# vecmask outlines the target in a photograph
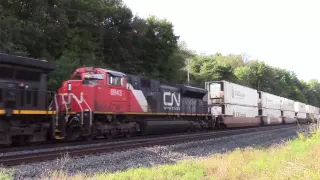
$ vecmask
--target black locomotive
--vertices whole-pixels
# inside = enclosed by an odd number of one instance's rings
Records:
[[[19,141],[19,143],[39,141],[45,141],[48,133],[54,112],[48,109],[52,98],[53,93],[47,92],[47,75],[56,69],[55,64],[46,61],[42,61],[29,58],[16,56],[0,53],[0,144],[11,144],[12,141]]]

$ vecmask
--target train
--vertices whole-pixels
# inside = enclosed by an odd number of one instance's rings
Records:
[[[54,92],[47,90],[47,76],[56,71],[56,64],[47,61],[8,54],[0,53],[0,145],[10,146],[14,143],[24,144],[33,142],[60,141],[88,140],[102,138],[111,139],[121,137],[129,137],[137,135],[163,134],[185,132],[191,132],[242,127],[277,125],[295,123],[312,123],[317,121],[319,117],[319,108],[306,104],[223,80],[219,81],[209,81],[205,83],[205,88],[196,87],[182,84],[165,83],[151,78],[120,72],[99,67],[80,67],[74,70],[68,79],[62,82],[60,88]]]

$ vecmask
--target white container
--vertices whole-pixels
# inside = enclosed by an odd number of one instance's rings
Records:
[[[211,107],[211,111],[212,115],[218,116],[221,115],[236,117],[257,117],[258,115],[258,107],[252,107],[235,105],[227,104],[223,104],[225,105],[213,106]],[[223,111],[224,108],[224,113]]]
[[[316,107],[310,105],[306,105],[306,112],[310,114],[319,114],[319,109]]]
[[[262,109],[262,116],[266,116],[275,117],[276,118],[281,117],[281,110],[269,109]]]
[[[258,95],[257,90],[243,86],[229,82],[225,81],[217,81],[213,82],[207,82],[206,84],[206,88],[209,92],[208,101],[209,104],[229,104],[245,106],[257,107],[258,105]]]
[[[313,114],[314,111],[313,106],[309,105],[306,105],[306,112],[310,114]]]
[[[259,96],[259,107],[263,108],[272,109],[280,110],[281,106],[280,96],[278,96],[268,93],[260,91],[258,92]]]
[[[307,118],[307,114],[305,113],[297,113],[297,116],[296,117],[300,119],[306,119]]]
[[[280,106],[282,111],[295,111],[294,105],[294,101],[283,97],[282,98],[281,96],[280,101],[281,106]]]
[[[306,110],[306,104],[299,102],[294,102],[295,112],[304,113],[308,112]]]
[[[283,117],[288,118],[295,118],[295,112],[293,111],[283,111],[283,115],[282,113]]]
[[[262,109],[262,118],[264,122],[264,124],[278,124],[282,123],[281,110],[271,109]]]
[[[284,123],[287,124],[297,123],[297,119],[295,115],[295,112],[293,111],[282,111],[283,119]]]

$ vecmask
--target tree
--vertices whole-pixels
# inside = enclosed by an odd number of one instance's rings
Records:
[[[56,62],[58,66],[58,70],[49,77],[49,86],[51,90],[55,90],[60,86],[61,82],[69,77],[70,73],[78,67],[85,66],[96,66],[121,71],[127,73],[143,75],[165,81],[184,82],[183,71],[185,66],[184,61],[186,57],[189,57],[188,51],[178,44],[179,38],[173,31],[173,25],[168,21],[164,19],[159,19],[154,16],[145,19],[138,17],[134,17],[130,9],[124,5],[121,0],[96,0],[92,1],[82,0],[59,0],[47,1],[37,0],[33,1],[17,0],[13,1],[5,0],[0,2],[0,24],[1,28],[0,35],[0,51],[7,53],[26,56],[43,59]]]

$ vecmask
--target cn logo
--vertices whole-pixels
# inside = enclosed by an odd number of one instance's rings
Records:
[[[71,103],[72,99],[74,99],[77,103],[81,103],[84,102],[83,92],[81,92],[79,97],[78,97],[72,93],[64,93],[60,94],[62,99],[62,104],[66,105]],[[67,101],[66,99],[67,97]]]
[[[167,106],[172,106],[174,105],[174,101],[177,107],[178,106],[179,108],[180,104],[180,93],[171,93],[170,91],[168,92],[164,92],[163,99],[164,105]]]

